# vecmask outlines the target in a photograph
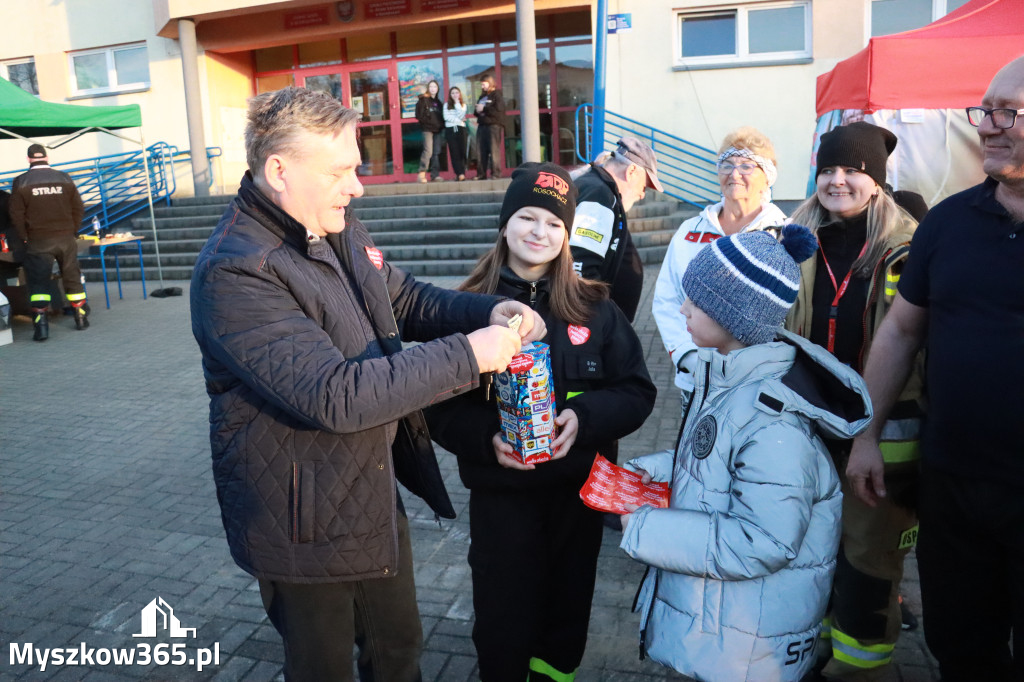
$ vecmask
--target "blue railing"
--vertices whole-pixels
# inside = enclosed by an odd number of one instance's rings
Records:
[[[146,148],[145,164],[142,150],[100,156],[62,163],[55,163],[50,165],[69,174],[76,184],[86,209],[79,232],[91,232],[93,216],[98,218],[102,228],[106,229],[141,211],[148,210],[146,187],[146,169],[148,165],[153,204],[164,201],[168,204],[176,189],[175,164],[190,160],[190,152],[180,150],[163,142],[158,142]],[[10,191],[13,180],[27,169],[21,169],[0,173],[0,188]],[[207,148],[208,159],[220,156],[222,150],[218,147]]]
[[[607,150],[613,150],[618,139],[629,134],[647,142],[656,153],[658,176],[668,195],[680,201],[699,207],[720,200],[720,188],[716,173],[717,152],[679,137],[605,109],[605,138],[602,147]],[[576,156],[582,163],[587,163],[591,142],[594,105],[585,102],[576,109]]]

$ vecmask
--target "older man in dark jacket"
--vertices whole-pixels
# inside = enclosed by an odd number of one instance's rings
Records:
[[[396,478],[444,517],[454,517],[419,408],[478,386],[480,373],[504,369],[524,339],[542,337],[545,325],[524,305],[489,297],[445,291],[419,282],[386,262],[362,225],[345,212],[350,200],[363,194],[356,172],[361,162],[355,135],[358,115],[324,94],[290,87],[251,100],[245,137],[249,174],[196,262],[191,291],[193,332],[200,346],[209,396],[214,477],[231,554],[241,567],[257,577],[267,613],[284,640],[286,680],[351,680],[353,643],[360,644],[359,666],[363,679],[418,680],[422,637],[415,597],[408,526],[396,488]],[[518,312],[525,318],[518,334],[505,325]],[[401,338],[427,342],[403,351]]]

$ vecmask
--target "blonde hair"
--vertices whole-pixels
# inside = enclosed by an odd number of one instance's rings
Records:
[[[912,216],[896,204],[892,197],[880,187],[879,192],[871,197],[867,206],[867,249],[852,265],[854,275],[863,278],[871,277],[875,266],[883,256],[888,240],[893,233],[905,225],[916,226],[916,222]],[[802,203],[791,215],[791,222],[808,227],[816,235],[821,227],[833,222],[829,212],[821,204],[816,193]]]
[[[290,86],[279,90],[261,94],[249,100],[244,140],[248,167],[256,179],[262,179],[265,162],[272,154],[285,154],[298,155],[301,151],[297,142],[299,134],[306,132],[317,134],[336,134],[359,120],[360,114],[343,106],[339,101],[326,93]]]
[[[745,126],[728,133],[719,148],[718,153],[722,153],[730,147],[734,147],[738,149],[745,149],[770,160],[772,164],[777,165],[775,150],[773,145],[769,138],[755,127]]]
[[[547,274],[549,282],[550,305],[551,313],[557,318],[571,324],[582,325],[590,319],[593,305],[608,297],[609,286],[605,283],[579,277],[575,272],[567,236],[558,255],[550,264]],[[498,288],[501,270],[507,263],[509,252],[508,244],[505,237],[506,227],[502,226],[495,246],[482,256],[466,280],[456,288],[462,291],[489,294],[494,294]]]

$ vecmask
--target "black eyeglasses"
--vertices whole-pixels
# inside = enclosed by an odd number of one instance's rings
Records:
[[[999,108],[991,109],[980,107],[968,107],[966,111],[970,124],[976,127],[980,126],[986,116],[991,116],[993,125],[997,128],[1002,129],[1009,129],[1013,127],[1017,116],[1024,114],[1024,109]]]

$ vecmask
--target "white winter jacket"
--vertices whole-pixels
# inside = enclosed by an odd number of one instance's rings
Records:
[[[460,102],[456,103],[454,108],[449,108],[447,101],[442,107],[443,116],[446,127],[455,129],[466,126],[465,120],[467,108],[465,104]]]
[[[679,311],[685,297],[681,282],[683,274],[696,253],[709,243],[725,235],[718,218],[723,206],[723,201],[704,208],[698,215],[683,222],[671,240],[655,286],[653,298],[652,311],[663,342],[675,366],[683,358],[683,365],[688,371],[677,371],[675,379],[676,386],[687,391],[693,391],[693,371],[697,363],[696,352],[697,348],[686,330],[686,321]],[[767,202],[750,224],[742,228],[743,232],[763,229],[784,224],[786,217],[776,205]]]
[[[632,459],[626,467],[649,471],[655,480],[672,482],[669,509],[641,508],[632,515],[620,545],[628,555],[651,566],[638,593],[637,608],[641,609],[641,647],[651,658],[703,682],[796,682],[810,670],[829,595],[839,541],[842,494],[836,470],[817,432],[848,439],[866,428],[872,413],[864,380],[817,345],[780,329],[779,340],[723,354],[707,348],[699,349],[695,391],[677,450]]]

